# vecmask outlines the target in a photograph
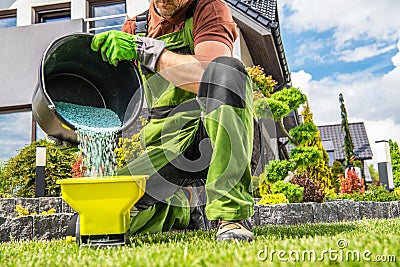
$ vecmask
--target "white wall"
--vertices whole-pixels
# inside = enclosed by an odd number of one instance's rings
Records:
[[[149,8],[149,0],[127,0],[126,3],[126,5],[128,17],[132,17],[143,12],[144,11]]]
[[[71,1],[63,0],[1,0],[0,3],[0,10],[15,9],[17,9],[17,26],[21,26],[30,25],[33,23],[34,17],[34,13],[32,7],[51,4],[67,3]],[[77,0],[72,0],[75,1],[79,1]]]
[[[17,9],[17,26],[22,26],[29,25],[33,24],[34,16],[33,7],[52,4],[71,3],[71,19],[77,19],[86,18],[88,13],[87,8],[87,0],[25,0],[0,0],[0,11],[10,9]],[[144,11],[149,8],[149,0],[126,0],[127,13],[129,17],[131,17]]]

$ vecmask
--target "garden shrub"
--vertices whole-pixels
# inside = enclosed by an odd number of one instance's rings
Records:
[[[284,180],[287,175],[288,175],[289,171],[294,171],[295,167],[293,163],[292,163],[288,160],[273,160],[269,162],[268,163],[264,169],[264,173],[263,178],[264,176],[264,181],[259,181],[262,182],[260,183],[267,182],[273,183],[281,180]]]
[[[86,169],[86,168],[83,163],[82,154],[83,153],[79,153],[76,158],[72,166],[72,178],[75,178],[84,177]]]
[[[17,213],[18,214],[17,217],[29,216],[40,215],[46,215],[55,214],[56,212],[57,211],[53,208],[51,208],[47,211],[42,211],[41,213],[37,214],[37,212],[29,212],[28,206],[24,208],[24,207],[20,205],[16,205],[15,210]]]
[[[390,155],[391,159],[393,176],[394,182],[394,186],[396,187],[400,187],[400,150],[397,142],[394,141],[390,139],[389,138]]]
[[[335,183],[333,183],[333,187],[337,189],[336,191],[339,191],[340,187],[340,175],[344,176],[345,175],[343,167],[341,162],[337,161],[334,161],[332,166],[331,169],[333,179],[331,180]]]
[[[300,105],[305,103],[307,100],[307,96],[303,93],[302,93],[300,89],[293,87],[289,87],[291,88],[285,88],[271,95],[271,98],[277,101],[279,101],[287,104],[291,110],[293,110],[298,109]]]
[[[306,147],[314,147],[320,152],[323,157],[317,160],[316,164],[311,164],[307,166],[302,166],[298,168],[298,173],[307,173],[307,176],[315,181],[319,181],[325,192],[326,193],[330,192],[329,191],[338,191],[339,187],[335,190],[334,185],[337,178],[333,176],[329,165],[329,157],[322,143],[319,130],[318,129],[314,136],[304,143],[302,145]],[[317,130],[317,127],[314,122],[312,113],[308,101],[303,105],[303,110],[301,114],[304,120],[304,124],[309,124],[314,125]]]
[[[118,146],[116,147],[114,151],[116,158],[116,162],[118,167],[121,168],[127,165],[127,163],[135,159],[141,155],[144,151],[140,141],[141,131],[140,132],[131,136],[131,138],[119,138],[118,142]],[[141,116],[139,116],[139,118],[141,122],[142,127],[143,127],[148,124],[147,120]]]
[[[315,202],[319,203],[323,202],[323,201],[325,197],[325,193],[321,185],[321,181],[315,181],[307,176],[307,174],[303,174],[301,175],[296,175],[292,178],[290,182],[294,184],[296,184],[304,188],[302,202]]]
[[[284,194],[290,203],[298,203],[302,202],[304,188],[300,187],[299,185],[288,182],[282,181],[277,181],[277,182],[271,185],[271,193],[274,194],[280,193]]]
[[[36,146],[45,146],[46,148],[45,190],[45,196],[60,196],[60,186],[56,182],[58,179],[72,178],[71,168],[76,157],[76,154],[78,150],[76,147],[66,146],[57,146],[50,142],[45,140],[41,140],[34,142],[20,150],[16,156],[8,160],[4,166],[4,170],[0,176],[1,192],[4,195],[9,195],[21,197],[34,197],[35,195],[36,158]]]
[[[133,160],[142,154],[144,150],[141,145],[140,138],[140,133],[138,133],[129,138],[119,138],[118,145],[115,149],[114,151],[116,155],[116,162],[119,168],[121,168],[127,165],[127,163]]]
[[[358,192],[357,192],[350,194],[346,193],[342,194],[338,194],[334,196],[330,196],[331,199],[348,199],[356,201],[372,201],[379,202],[398,201],[400,200],[400,196],[396,191],[390,192],[386,189],[384,185],[379,185],[373,184],[375,185],[369,185],[368,189],[363,192],[364,193]]]
[[[257,204],[266,205],[272,205],[285,203],[289,203],[289,202],[285,195],[281,193],[276,193],[278,194],[264,194],[261,200],[257,202]]]
[[[253,95],[255,99],[265,97],[269,97],[272,92],[274,89],[277,82],[273,79],[271,75],[265,75],[264,70],[262,67],[258,66],[255,66],[251,67],[247,67],[246,70],[256,86],[254,89]]]
[[[346,193],[351,194],[355,192],[358,192],[363,193],[365,189],[364,182],[362,178],[358,176],[354,170],[350,168],[347,172],[347,177],[342,177],[344,176],[340,175],[340,180],[341,184],[340,189],[340,193]]]
[[[252,176],[252,189],[251,191],[254,198],[261,198],[260,187],[259,188],[260,177],[258,176]]]
[[[308,123],[303,123],[296,127],[289,130],[289,134],[297,141],[299,145],[303,145],[316,136],[318,130],[316,125],[315,124],[311,122],[306,122]]]
[[[294,148],[293,148],[290,153],[290,159],[295,162],[298,167],[305,167],[313,165],[315,165],[319,162],[317,161],[322,158],[322,153],[315,147],[310,147],[298,146]]]

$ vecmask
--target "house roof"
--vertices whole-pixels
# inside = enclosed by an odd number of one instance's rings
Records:
[[[334,155],[336,160],[343,162],[345,160],[344,143],[344,134],[341,129],[341,124],[336,124],[334,125],[328,125],[318,126],[318,130],[320,131],[320,135],[323,146],[327,152],[332,151],[333,149]],[[356,160],[368,160],[372,159],[373,154],[371,149],[363,121],[357,123],[349,123],[349,127],[352,140],[354,148],[354,152]],[[289,154],[294,147],[291,143],[287,143],[285,146]],[[286,143],[289,139],[286,137],[279,138],[282,143]]]
[[[365,127],[363,122],[358,122],[356,123],[349,123],[349,127],[350,133],[354,147],[354,153],[357,160],[368,160],[372,159],[373,154],[371,149]],[[318,126],[320,133],[321,140],[325,143],[329,143],[329,139],[332,142],[334,150],[335,158],[336,160],[343,161],[345,160],[344,145],[344,132],[343,132],[340,124],[333,125]],[[326,150],[330,149],[324,146]]]
[[[263,67],[266,73],[271,75],[278,83],[281,88],[292,83],[280,33],[280,29],[277,8],[277,0],[224,0],[230,8],[235,21],[242,33],[252,58],[254,64]]]

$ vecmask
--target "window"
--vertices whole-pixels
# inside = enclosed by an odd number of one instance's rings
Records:
[[[70,3],[62,3],[64,4],[48,5],[38,7],[34,7],[35,15],[35,23],[45,23],[59,21],[66,20],[70,20],[71,18],[71,7]]]
[[[16,10],[6,10],[4,11],[0,11],[0,28],[16,27]]]
[[[36,138],[37,139],[46,139],[46,134],[41,130],[39,126],[35,127],[36,132],[32,133],[33,128],[32,127],[32,112],[16,112],[18,113],[2,114],[0,112],[0,129],[3,129],[0,133],[0,163],[4,162],[17,154],[20,149],[27,145],[31,143],[32,139],[34,133]]]
[[[332,151],[327,151],[329,158],[329,166],[333,166],[333,164],[335,160],[335,157],[333,149]]]
[[[332,166],[334,161],[335,161],[334,145],[332,140],[328,139],[330,140],[322,140],[323,147],[324,147],[327,152],[327,153],[329,157],[329,166]]]
[[[89,0],[89,18],[85,20],[88,22],[87,27],[87,31],[97,33],[108,30],[121,30],[122,25],[125,21],[126,17],[126,0],[102,0],[104,1],[96,0]]]

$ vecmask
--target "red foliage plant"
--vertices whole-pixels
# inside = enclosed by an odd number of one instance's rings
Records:
[[[291,183],[296,184],[304,188],[302,202],[315,202],[319,203],[323,202],[323,201],[325,197],[325,193],[322,188],[321,185],[320,181],[316,181],[311,178],[308,177],[308,173],[304,173],[306,174],[298,174],[293,177],[290,181]]]
[[[340,186],[340,193],[343,194],[345,193],[350,194],[357,192],[364,193],[365,189],[365,187],[363,179],[356,174],[355,170],[350,168],[347,172],[347,176],[345,178],[340,173],[339,177],[341,185]]]
[[[76,159],[73,165],[72,166],[72,178],[76,178],[83,177],[86,169],[87,168],[83,165],[82,154],[79,154]]]

